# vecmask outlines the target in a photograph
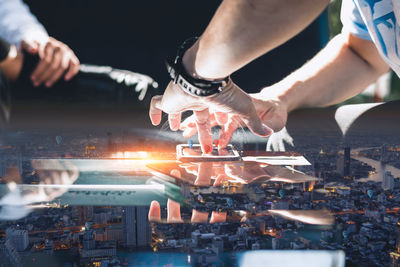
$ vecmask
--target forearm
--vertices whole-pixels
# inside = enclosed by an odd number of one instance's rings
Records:
[[[381,58],[372,42],[366,41],[347,34],[341,34],[331,40],[327,46],[311,60],[302,67],[278,83],[266,88],[261,91],[261,95],[266,98],[275,96],[283,101],[287,106],[288,112],[298,108],[311,107],[321,107],[339,103],[359,93],[376,80],[381,75],[389,70],[388,66],[384,62]]]
[[[298,33],[314,20],[328,4],[328,0],[236,0],[224,0],[205,31],[198,42],[185,54],[184,63],[188,71],[200,77],[214,79],[228,76],[233,72],[239,69],[251,61],[285,42]]]

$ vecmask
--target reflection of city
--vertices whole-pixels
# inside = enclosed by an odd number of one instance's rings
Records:
[[[131,205],[114,205],[111,194],[87,190],[69,196],[78,198],[102,199],[102,204],[94,206],[69,205],[62,200],[72,190],[52,191],[45,186],[41,196],[38,191],[34,198],[32,192],[20,191],[19,198],[10,198],[16,185],[63,184],[62,175],[68,161],[49,161],[40,161],[33,164],[31,158],[49,158],[49,150],[55,153],[54,158],[98,158],[114,156],[123,162],[123,158],[141,158],[147,160],[138,167],[130,165],[124,169],[115,170],[104,173],[111,164],[107,165],[102,160],[102,166],[90,165],[96,177],[107,178],[113,185],[124,178],[124,187],[132,177],[150,175],[143,169],[154,151],[142,144],[147,142],[145,137],[140,137],[136,149],[123,142],[127,139],[106,133],[102,140],[89,136],[67,143],[67,137],[23,145],[15,144],[2,147],[0,165],[1,188],[0,193],[0,256],[5,266],[36,266],[52,263],[69,266],[118,266],[139,263],[136,258],[140,255],[148,255],[148,263],[184,265],[190,264],[217,265],[223,262],[232,262],[236,251],[264,249],[308,249],[345,250],[347,263],[362,266],[398,266],[400,259],[400,226],[399,222],[400,206],[400,146],[393,145],[359,148],[327,146],[300,148],[312,165],[294,167],[301,172],[261,165],[242,164],[237,168],[214,168],[214,175],[227,176],[218,186],[194,185],[196,173],[191,168],[192,182],[178,181],[179,193],[185,198],[180,203],[182,223],[148,223],[149,206],[132,201]],[[194,210],[209,214],[205,223],[190,223]],[[19,208],[27,211],[17,220],[2,217],[5,211],[16,212]],[[210,222],[212,212],[226,212],[226,222]],[[167,258],[166,262],[157,262],[163,252],[170,255],[177,252],[183,253],[184,257],[176,257],[176,261]],[[67,169],[68,185],[81,183]],[[164,144],[165,154],[158,153],[157,157],[172,157],[167,151],[175,151]],[[167,209],[161,201],[161,218],[166,218]],[[122,198],[122,189],[113,195]],[[215,184],[217,177],[211,177],[211,184]],[[9,199],[22,201],[13,204]],[[258,179],[253,180],[249,173]]]

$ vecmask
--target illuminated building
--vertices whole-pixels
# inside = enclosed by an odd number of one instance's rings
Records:
[[[390,252],[390,266],[392,267],[396,267],[400,266],[400,253],[396,252]]]
[[[6,231],[6,239],[9,240],[13,247],[18,251],[23,251],[28,247],[29,243],[28,231],[26,230],[19,230],[9,227]]]
[[[3,240],[0,244],[0,250],[1,266],[13,266],[18,267],[23,266],[19,255],[15,248],[11,243],[10,240]]]

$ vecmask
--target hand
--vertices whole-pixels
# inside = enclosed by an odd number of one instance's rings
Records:
[[[255,108],[258,119],[262,121],[263,125],[267,125],[271,129],[276,132],[282,129],[286,123],[288,114],[286,105],[278,98],[266,98],[259,93],[249,95]],[[219,149],[225,148],[229,143],[236,129],[240,126],[246,126],[241,117],[231,113],[231,114],[226,113],[226,115],[211,113],[209,115],[209,126],[212,127],[219,125],[222,127],[219,138],[218,145]],[[180,129],[183,130],[183,136],[189,138],[198,132],[198,128],[196,125],[196,117],[192,115],[185,120],[180,126]],[[226,121],[222,121],[218,117],[227,116]]]
[[[39,86],[43,84],[47,87],[51,87],[56,82],[63,76],[66,81],[68,81],[78,73],[80,64],[78,59],[70,48],[65,44],[51,37],[45,42],[41,42],[30,40],[23,40],[21,43],[21,48],[32,54],[39,54],[40,61],[31,75],[31,79],[34,86]]]
[[[228,119],[233,117],[237,118],[244,124],[254,133],[261,136],[268,136],[273,132],[270,128],[262,124],[261,120],[257,113],[251,97],[232,82],[227,85],[221,93],[206,97],[198,97],[190,95],[185,92],[176,84],[170,82],[163,96],[156,96],[152,98],[149,114],[153,125],[158,125],[161,121],[162,111],[169,113],[168,117],[171,130],[175,131],[180,129],[181,113],[192,109],[194,113],[192,117],[193,125],[199,133],[199,139],[203,153],[210,153],[212,150],[212,134],[211,130],[212,124],[212,120],[216,121],[220,126],[229,123]]]

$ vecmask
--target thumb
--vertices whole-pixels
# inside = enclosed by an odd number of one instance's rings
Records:
[[[21,48],[31,54],[35,54],[38,53],[39,45],[38,43],[32,40],[22,40],[21,44]]]
[[[242,117],[243,122],[244,122],[249,129],[255,134],[264,137],[266,137],[272,134],[273,132],[273,130],[264,124],[263,124],[261,120],[258,116],[255,110],[254,110],[249,114],[251,115]]]

